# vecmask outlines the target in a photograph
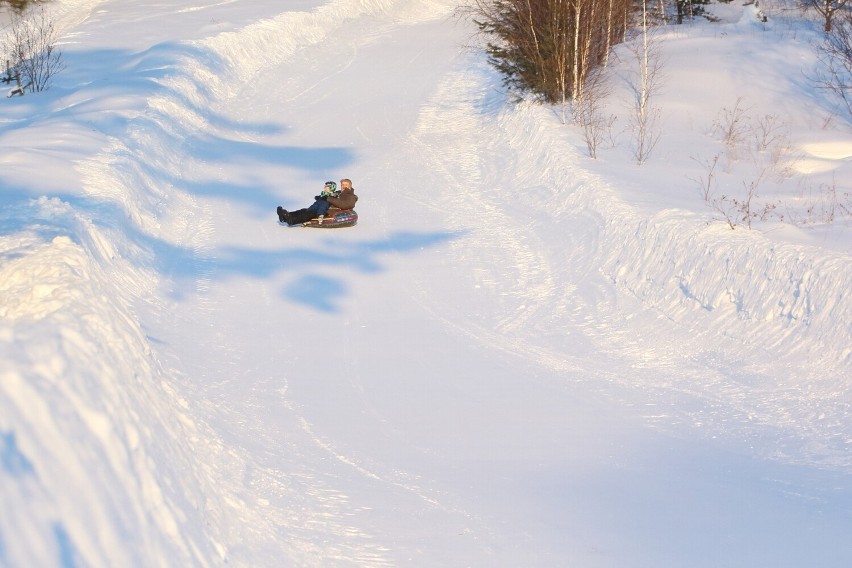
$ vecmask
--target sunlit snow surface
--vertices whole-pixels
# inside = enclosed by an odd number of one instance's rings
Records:
[[[659,109],[660,140],[641,167],[633,158],[629,82],[636,56],[621,45],[610,58],[609,135],[592,161],[578,128],[561,124],[561,110],[510,102],[479,48],[474,25],[448,0],[162,1],[58,0],[48,7],[60,30],[66,67],[47,92],[0,100],[0,566],[321,566],[846,567],[852,565],[852,301],[852,230],[849,217],[852,144],[849,117],[810,82],[822,24],[795,11],[761,5],[769,22],[758,22],[754,6],[711,5],[722,21],[666,26],[657,38],[664,71],[652,104]],[[354,228],[319,232],[278,225],[274,207],[304,208],[327,179],[353,178],[360,221]],[[775,206],[765,219],[731,221],[702,194],[739,196],[757,182],[756,207]],[[736,108],[750,127],[738,144],[724,144],[717,126]],[[757,133],[772,126],[783,142],[773,146]]]

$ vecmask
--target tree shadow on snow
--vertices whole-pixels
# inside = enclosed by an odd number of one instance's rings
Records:
[[[253,174],[271,168],[291,168],[323,175],[351,163],[351,151],[336,147],[313,148],[296,145],[264,143],[263,137],[284,134],[289,128],[273,122],[236,120],[210,107],[218,99],[204,72],[193,74],[192,69],[205,68],[212,73],[229,67],[213,52],[187,43],[162,43],[140,52],[116,49],[63,52],[66,68],[47,91],[6,100],[0,113],[0,140],[31,139],[28,129],[38,128],[39,136],[82,136],[81,144],[56,145],[45,138],[47,152],[61,151],[67,164],[96,160],[97,141],[85,139],[87,132],[97,132],[121,142],[121,147],[102,150],[103,179],[120,179],[131,193],[147,186],[166,193],[172,188],[194,195],[213,196],[244,203],[260,211],[278,200],[278,188]],[[47,181],[41,176],[41,184],[15,188],[15,195],[4,192],[3,200],[6,204],[43,195],[53,196],[58,193],[85,196],[84,188],[67,186],[67,176]],[[219,171],[247,172],[234,182],[222,181]],[[196,175],[187,179],[183,166],[193,162]]]
[[[388,253],[411,254],[461,237],[465,233],[456,231],[440,231],[436,232],[401,232],[393,233],[382,239],[369,241],[335,241],[334,246],[329,248],[327,241],[317,243],[316,248],[300,247],[275,251],[261,251],[238,248],[228,249],[215,260],[217,276],[223,278],[232,275],[250,276],[256,278],[268,278],[278,273],[298,273],[293,280],[283,288],[282,294],[285,299],[325,313],[335,313],[340,311],[339,303],[347,297],[349,291],[343,271],[347,270],[362,273],[379,273],[386,270],[381,258]],[[335,276],[321,275],[313,271],[325,267],[333,267],[337,272]]]
[[[336,300],[347,293],[347,289],[339,279],[331,278],[321,275],[309,274],[300,277],[285,288],[284,292],[286,297],[297,303],[303,304],[322,312],[331,313],[339,311]]]

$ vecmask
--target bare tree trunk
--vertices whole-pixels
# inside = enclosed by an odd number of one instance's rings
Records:
[[[819,13],[824,17],[824,32],[828,33],[832,32],[833,26],[833,18],[836,12],[839,10],[843,13],[843,8],[848,4],[849,0],[806,0],[806,4],[810,5]]]
[[[651,107],[651,96],[658,78],[658,67],[657,54],[651,40],[648,30],[647,0],[643,0],[642,8],[642,41],[641,46],[637,46],[638,79],[634,88],[636,92],[634,123],[635,145],[634,154],[637,161],[640,165],[646,161],[659,138],[659,134],[655,127],[655,120],[658,112]]]
[[[533,19],[533,14],[531,5],[530,0],[527,0],[527,9],[529,24],[530,33],[532,37],[534,42],[535,52],[539,61],[539,63],[543,62],[543,59],[537,35],[537,31]]]
[[[580,44],[582,4],[582,0],[574,0],[575,11],[574,22],[573,47],[574,53],[573,76],[573,86],[572,99],[575,103],[579,98],[582,87],[580,79]]]
[[[603,62],[604,67],[608,67],[609,54],[612,45],[613,29],[612,25],[613,21],[613,0],[608,0],[608,6],[606,20],[606,27],[605,50]]]
[[[556,53],[556,64],[559,68],[561,116],[562,123],[567,124],[567,109],[569,105],[569,98],[568,93],[570,88],[573,96],[577,84],[569,82],[569,59],[571,55],[569,48],[569,29],[566,25],[565,13],[567,0],[551,0],[551,36],[554,42]]]
[[[833,10],[832,5],[832,0],[824,0],[824,13],[825,21],[824,30],[827,34],[831,32],[831,22]]]

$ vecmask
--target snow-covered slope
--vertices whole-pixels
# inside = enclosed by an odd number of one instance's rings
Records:
[[[663,39],[672,67],[660,100],[667,129],[654,162],[630,164],[627,137],[593,161],[585,156],[578,135],[547,108],[506,104],[496,76],[471,45],[473,28],[448,0],[295,0],[290,2],[61,0],[51,6],[64,35],[68,68],[49,92],[0,103],[0,292],[0,566],[534,566],[848,566],[852,482],[850,250],[843,220],[807,229],[773,222],[732,231],[697,197],[688,169],[718,150],[706,131],[719,109],[676,81],[696,69],[677,56],[693,44],[710,61],[716,48],[727,67],[703,67],[729,98],[761,91],[766,112],[788,112],[813,94],[786,88],[778,52],[803,56],[810,28],[792,16],[774,28],[755,27],[749,9],[728,8],[731,23],[672,29]],[[359,195],[359,226],[334,232],[288,229],[275,223],[274,207],[301,208],[325,179],[353,178]],[[845,129],[795,115],[793,144],[812,151],[843,192],[850,140]],[[772,62],[760,88],[731,55],[738,47]],[[833,154],[815,148],[814,132],[833,138]],[[730,163],[724,175],[751,175],[743,163]],[[630,58],[622,51],[611,72],[625,74]],[[790,182],[772,188],[792,204]]]

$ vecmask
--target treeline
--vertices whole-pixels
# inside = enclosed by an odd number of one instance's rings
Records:
[[[592,70],[604,64],[612,46],[623,41],[630,23],[633,5],[631,0],[475,0],[474,19],[480,30],[489,37],[486,48],[490,63],[503,75],[506,85],[520,93],[533,93],[547,103],[568,103],[581,97],[584,85]]]
[[[29,5],[34,4],[46,2],[51,0],[0,0],[0,9],[5,5],[9,6],[15,13],[22,13]]]

